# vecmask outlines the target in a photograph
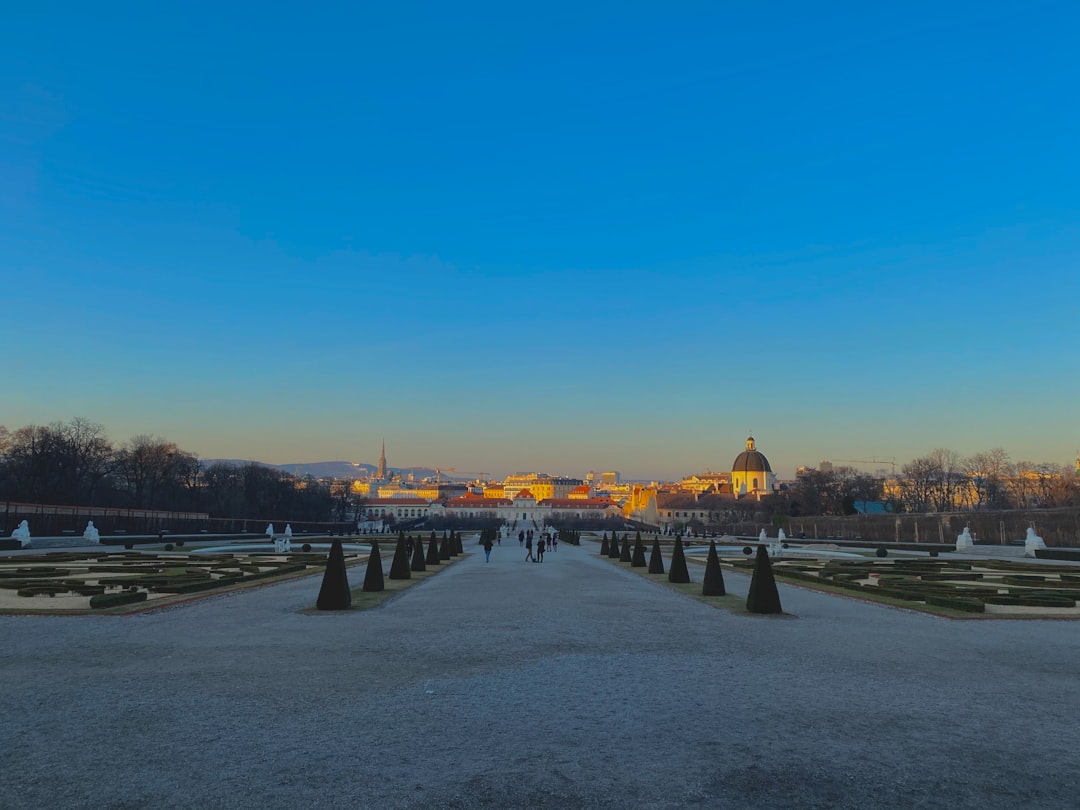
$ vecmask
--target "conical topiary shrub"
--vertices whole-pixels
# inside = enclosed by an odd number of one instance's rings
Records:
[[[702,595],[707,596],[721,596],[727,594],[716,548],[715,541],[710,541],[710,545],[703,580]]]
[[[394,580],[403,579],[409,579],[411,576],[404,532],[399,534],[394,555],[389,573],[389,578]]]
[[[646,560],[644,547],[639,533],[638,533],[635,540],[631,562],[631,567],[646,567],[647,563]]]
[[[668,575],[669,582],[676,583],[687,583],[691,582],[687,567],[681,538],[677,534]]]
[[[426,570],[424,551],[424,546],[421,537],[417,536],[413,541],[413,550],[411,564],[411,571],[416,572],[422,572]]]
[[[606,533],[604,533],[600,550],[600,556],[609,556],[609,548],[608,539]]]
[[[332,544],[328,557],[324,576],[316,605],[318,610],[344,610],[349,608],[351,604],[351,591],[349,585],[341,540],[335,540]]]
[[[444,537],[440,545],[439,552],[439,556],[440,560],[450,560],[452,555],[451,552],[451,546],[452,540],[448,537]]]
[[[763,614],[781,614],[782,610],[780,599],[772,568],[770,559],[764,545],[758,545],[754,569],[747,597],[746,607],[749,612]]]
[[[628,536],[624,535],[622,542],[619,558],[620,562],[626,562],[628,563],[632,561],[632,556],[630,542]]]
[[[453,553],[456,555],[464,554],[460,530],[459,532],[454,533],[454,540]]]
[[[367,564],[364,582],[362,589],[365,592],[380,592],[384,590],[384,581],[379,546],[377,541],[372,541],[371,550]]]
[[[438,541],[433,531],[428,546],[426,560],[426,564],[434,566],[441,564],[441,558]]]
[[[664,574],[665,571],[658,537],[654,537],[654,541],[650,557],[648,570],[650,574]]]
[[[620,545],[617,533],[613,532],[609,547],[609,558],[616,559],[620,558]]]

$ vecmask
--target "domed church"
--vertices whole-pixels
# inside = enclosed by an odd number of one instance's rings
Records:
[[[777,489],[777,480],[765,455],[755,449],[755,439],[751,436],[746,439],[746,449],[737,456],[732,466],[731,479],[731,490],[738,498],[747,495],[761,495],[771,493]]]

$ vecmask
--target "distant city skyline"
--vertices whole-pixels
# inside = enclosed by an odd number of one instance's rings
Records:
[[[0,279],[3,283],[1,423],[10,429],[83,417],[104,425],[114,441],[155,434],[205,458],[248,458],[271,463],[375,459],[383,437],[392,466],[442,465],[487,472],[620,470],[626,478],[672,478],[729,465],[750,431],[781,477],[825,459],[914,458],[944,446],[965,456],[1000,446],[1014,459],[1071,465],[1080,443],[1077,302],[1080,298],[1080,109],[1073,101],[1078,7],[1062,2],[951,4],[639,4],[552,3],[533,9],[468,0],[448,7],[410,3],[277,7],[254,14],[229,4],[96,7],[77,3],[19,8],[0,33]]]

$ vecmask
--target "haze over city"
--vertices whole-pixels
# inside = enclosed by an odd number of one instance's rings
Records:
[[[341,459],[374,463],[384,438],[392,466],[441,466],[496,475],[527,469],[566,474],[619,469],[625,478],[665,479],[728,466],[751,431],[781,477],[824,459],[912,458],[940,446],[966,455],[1001,446],[1015,459],[1071,464],[1080,441],[1076,420],[1080,227],[1080,111],[1074,102],[1076,6],[1060,2],[962,4],[913,2],[889,10],[861,4],[545,4],[532,10],[476,1],[445,6],[405,3],[247,9],[207,4],[26,4],[6,16],[0,43],[0,268],[6,298],[0,336],[5,374],[0,422],[9,429],[81,417],[103,424],[113,440],[159,435],[200,456],[288,463]]]

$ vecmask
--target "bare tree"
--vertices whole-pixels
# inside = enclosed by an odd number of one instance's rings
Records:
[[[140,435],[132,438],[116,454],[116,473],[123,482],[133,505],[138,508],[176,508],[179,496],[195,459],[175,444],[158,437]]]
[[[977,453],[961,462],[961,467],[968,479],[974,498],[973,507],[978,508],[1000,508],[1005,505],[1006,491],[1006,482],[1010,467],[1008,454],[1003,448],[994,448],[988,451]]]
[[[899,482],[901,499],[908,512],[929,512],[941,470],[937,461],[929,456],[914,459],[902,467],[902,474]]]

